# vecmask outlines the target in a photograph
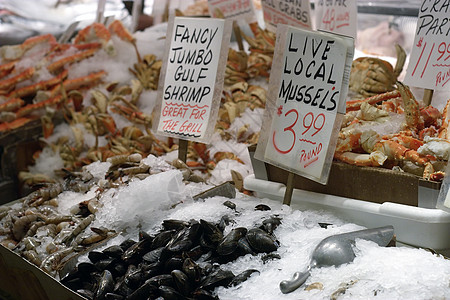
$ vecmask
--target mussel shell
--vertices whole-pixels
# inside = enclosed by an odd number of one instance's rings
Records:
[[[152,239],[144,239],[138,242],[137,242],[126,250],[124,252],[121,257],[122,260],[127,263],[132,264],[140,261],[143,254],[151,250]]]
[[[132,287],[134,288],[129,287],[125,282],[125,280],[122,280],[117,282],[114,288],[114,293],[122,295],[126,297],[130,296],[135,290],[136,288]]]
[[[144,254],[142,258],[143,262],[150,264],[150,263],[154,263],[159,261],[161,257],[161,255],[164,249],[164,247],[160,247],[156,249],[155,249]]]
[[[85,289],[80,289],[76,290],[77,293],[83,297],[89,300],[93,300],[94,298],[94,293],[92,291]]]
[[[204,252],[201,246],[199,245],[198,245],[189,250],[185,252],[184,251],[184,256],[187,257],[192,258],[190,259],[196,260],[200,258],[204,253]]]
[[[108,293],[105,295],[105,299],[108,300],[121,300],[125,299],[125,297],[121,295],[113,293]]]
[[[237,247],[238,245],[238,252],[242,255],[250,254],[252,255],[256,255],[256,254],[250,245],[246,237],[244,236],[238,240]]]
[[[136,241],[131,240],[133,239],[128,239],[124,241],[119,245],[125,252],[129,247],[130,247],[136,243]]]
[[[171,274],[160,274],[162,275],[157,275],[145,281],[148,283],[153,285],[157,287],[161,286],[161,285],[174,287],[174,283],[173,278]]]
[[[101,260],[106,259],[109,257],[108,255],[102,252],[96,251],[92,251],[88,253],[88,257],[91,262],[95,264],[97,262]]]
[[[218,300],[219,298],[208,291],[207,291],[203,289],[196,289],[192,294],[192,298],[195,300]]]
[[[246,237],[250,245],[255,251],[256,252],[261,253],[265,252],[266,253],[274,251],[279,247],[279,243],[278,242],[274,237],[263,230],[259,228],[252,228],[247,232]]]
[[[103,250],[102,252],[110,257],[115,258],[120,258],[124,252],[124,250],[118,245],[113,245]]]
[[[153,284],[147,281],[143,284],[133,292],[127,297],[127,300],[135,300],[148,299],[148,298],[152,299],[157,297],[158,293],[158,286],[153,285]]]
[[[235,286],[240,284],[245,281],[254,273],[260,273],[258,270],[254,269],[249,269],[242,272],[234,277],[229,284],[229,286]]]
[[[219,255],[229,255],[233,253],[236,250],[237,246],[238,240],[246,235],[247,231],[248,230],[244,227],[239,227],[231,230],[230,233],[225,236],[223,240],[219,244],[216,250]]]
[[[161,262],[154,262],[156,263],[149,264],[145,264],[141,266],[141,269],[143,273],[143,280],[146,280],[153,277],[158,275],[162,273],[163,267],[163,263]]]
[[[271,218],[267,219],[264,220],[262,225],[260,228],[266,231],[267,233],[272,234],[273,234],[273,232],[281,223],[281,218],[273,216]]]
[[[207,290],[211,290],[219,286],[227,286],[232,280],[235,276],[234,275],[231,271],[227,270],[222,270],[221,268],[217,268],[217,269],[213,271],[209,274],[203,278],[200,284],[200,288],[206,289]]]
[[[231,222],[231,218],[227,215],[223,215],[221,218],[217,227],[223,232],[226,226],[228,226]]]
[[[256,210],[263,211],[267,211],[272,209],[267,205],[265,204],[259,204],[257,205],[256,205],[254,209]]]
[[[200,243],[203,247],[205,247],[213,249],[223,240],[223,234],[222,232],[217,226],[210,222],[201,219],[200,222],[203,231],[201,236]]]
[[[186,299],[185,297],[174,288],[169,286],[160,286],[158,289],[159,295],[165,299],[163,300],[182,300]]]
[[[117,261],[109,266],[108,271],[109,269],[112,273],[114,277],[118,277],[122,276],[126,273],[128,266],[128,265],[123,262],[119,261]]]
[[[185,296],[188,296],[192,291],[192,287],[190,281],[188,277],[185,273],[180,270],[173,270],[171,272],[176,288],[179,292]]]
[[[277,253],[268,253],[261,257],[262,262],[263,260],[263,264],[264,264],[270,260],[279,259],[281,259],[281,256]]]
[[[178,232],[168,243],[165,248],[169,251],[173,253],[178,253],[183,251],[187,251],[197,244],[199,238],[201,233],[201,227],[200,223],[196,222],[189,227],[183,229]]]
[[[236,208],[236,204],[232,202],[229,200],[228,200],[224,202],[223,205],[233,210],[237,209]]]
[[[172,257],[165,262],[164,267],[164,272],[166,273],[170,273],[172,270],[181,269],[184,261],[184,259],[180,257]]]
[[[178,231],[184,228],[189,226],[189,223],[185,221],[181,220],[169,219],[163,221],[162,226],[164,229],[165,230],[171,230],[173,229]]]
[[[93,272],[98,272],[99,270],[94,264],[87,262],[82,262],[78,264],[77,269],[78,267],[78,272],[80,275],[84,275],[84,276],[89,274]]]
[[[106,270],[104,270],[99,281],[97,290],[95,292],[94,298],[97,299],[105,299],[105,295],[108,293],[113,291],[115,286],[113,277],[110,271]]]
[[[117,259],[109,257],[108,258],[98,261],[94,264],[97,269],[101,271],[103,271],[107,269],[111,269],[113,265],[117,260]]]
[[[202,271],[199,265],[192,260],[191,258],[187,257],[184,261],[182,266],[182,270],[187,276],[191,281],[191,282],[198,283],[200,282],[201,278]]]
[[[169,241],[170,241],[177,231],[173,229],[172,230],[168,230],[161,232],[155,236],[152,242],[152,248],[154,249],[162,247],[165,247]]]

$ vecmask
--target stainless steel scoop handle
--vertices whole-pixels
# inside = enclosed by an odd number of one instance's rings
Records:
[[[308,269],[304,272],[295,272],[291,280],[284,280],[280,282],[280,289],[283,294],[291,293],[292,292],[300,287],[307,279],[310,275],[310,267],[308,267]]]

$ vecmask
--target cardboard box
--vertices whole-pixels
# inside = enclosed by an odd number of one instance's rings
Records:
[[[423,194],[425,198],[437,197],[431,193],[418,193],[424,187],[435,191],[439,191],[441,183],[426,181],[415,175],[404,172],[393,171],[388,169],[369,167],[360,167],[340,162],[333,162],[330,173],[327,185],[323,185],[300,176],[295,175],[294,184],[294,188],[326,194],[379,203],[390,202],[414,206],[418,206],[419,202],[419,194]],[[266,164],[267,180],[286,184],[288,172],[270,164]],[[432,203],[434,199],[429,199]],[[256,179],[258,177],[255,172]]]
[[[64,286],[52,277],[41,270],[15,253],[0,245],[0,299],[30,300],[85,300],[85,298],[75,293]]]

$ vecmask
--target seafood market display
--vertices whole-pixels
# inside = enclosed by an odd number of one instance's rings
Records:
[[[336,268],[314,268],[303,288],[285,296],[279,289],[279,282],[306,267],[314,247],[327,236],[364,229],[357,225],[348,224],[334,216],[318,212],[294,210],[274,201],[254,198],[243,186],[243,178],[253,172],[247,147],[257,144],[263,116],[275,42],[275,34],[250,23],[253,36],[243,35],[249,50],[229,49],[223,94],[215,133],[209,145],[189,141],[186,163],[177,160],[178,141],[153,134],[151,128],[164,47],[165,28],[152,28],[131,35],[118,20],[106,25],[95,23],[79,31],[70,43],[61,44],[51,34],[34,37],[19,45],[0,47],[0,136],[27,130],[27,123],[42,123],[41,150],[33,155],[34,164],[18,173],[18,179],[31,193],[0,208],[0,243],[88,299],[255,299],[255,294],[260,299],[336,299],[349,295],[362,299],[377,296],[392,299],[450,298],[448,284],[450,261],[424,250],[381,247],[368,241],[356,241],[354,247],[355,260]],[[350,78],[350,94],[336,149],[334,159],[359,166],[381,167],[409,172],[429,180],[441,181],[450,155],[449,104],[441,111],[415,98],[409,87],[398,81],[405,57],[404,51],[397,46],[398,61],[395,67],[383,60],[365,57],[354,60]],[[233,200],[218,195],[205,199],[195,196],[226,181],[232,181],[239,192]]]

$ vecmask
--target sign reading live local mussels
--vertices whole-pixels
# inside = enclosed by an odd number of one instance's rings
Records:
[[[357,10],[356,1],[344,0],[315,0],[315,13],[316,27],[318,30],[322,30],[347,35],[356,38],[357,30]]]
[[[310,0],[261,0],[262,7],[263,11],[264,20],[268,29],[274,32],[276,31],[277,24],[284,24],[291,25],[297,27],[307,28],[311,29],[311,28]]]
[[[255,157],[295,173],[322,183],[327,183],[329,171],[342,118],[345,113],[345,100],[348,89],[349,74],[354,50],[352,38],[323,32],[315,32],[282,25],[277,28],[277,41],[270,81],[268,100],[268,107],[265,113],[260,141],[257,148]]]
[[[416,29],[416,33],[405,79],[405,83],[410,85],[433,90],[446,90],[450,89],[450,5],[449,1],[435,0],[423,0],[420,7]]]
[[[223,85],[223,73],[226,62],[226,52],[222,49],[228,49],[228,43],[231,32],[231,22],[220,19],[206,18],[193,18],[175,17],[173,22],[172,33],[168,34],[169,44],[164,62],[162,78],[164,84],[160,84],[159,91],[162,101],[158,108],[157,133],[197,141],[206,139],[208,132],[212,133],[217,116],[217,112],[220,102],[221,92]],[[223,35],[226,30],[227,34]]]

